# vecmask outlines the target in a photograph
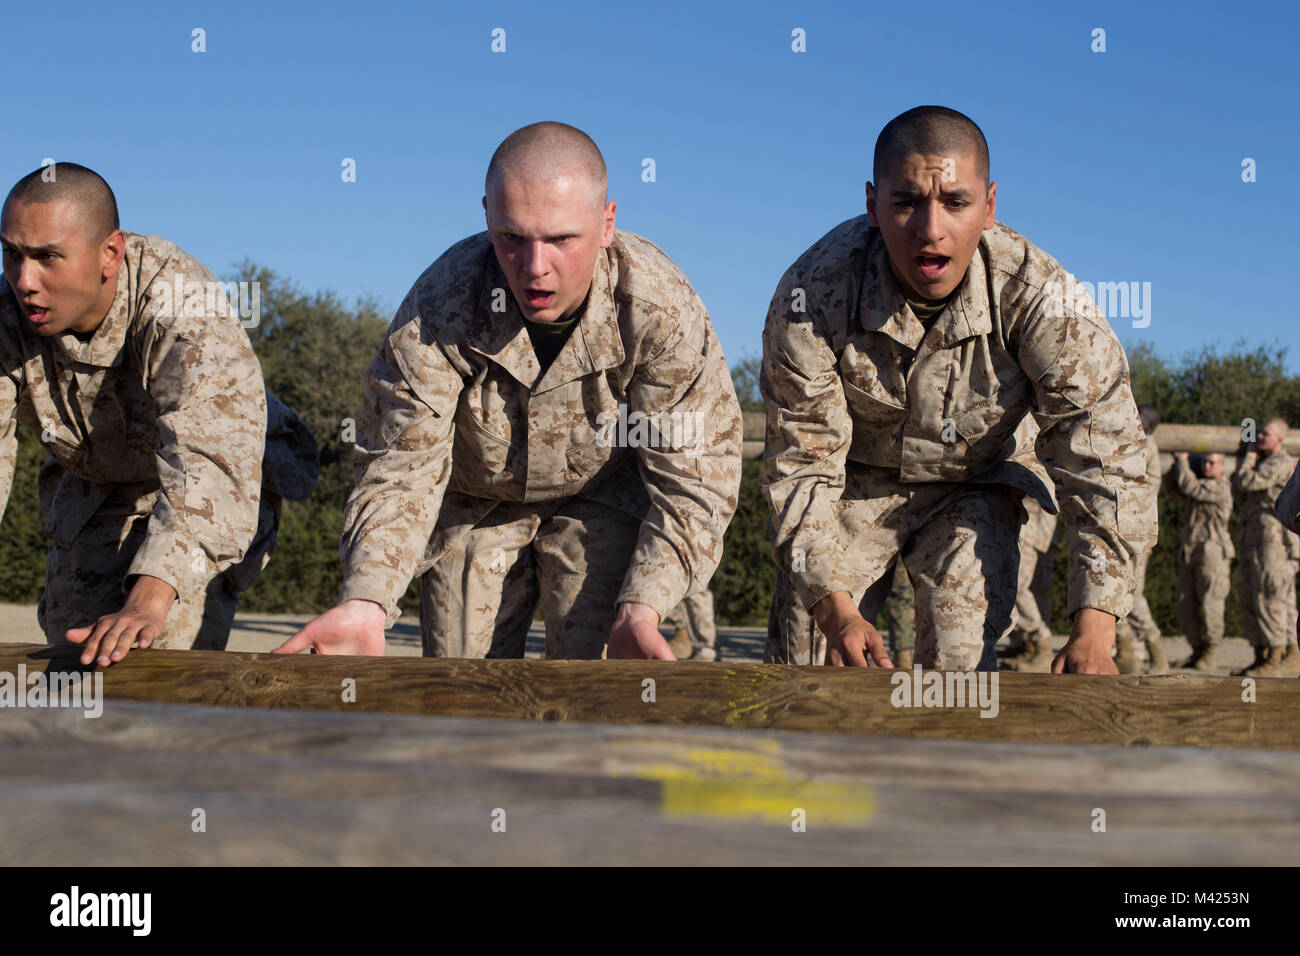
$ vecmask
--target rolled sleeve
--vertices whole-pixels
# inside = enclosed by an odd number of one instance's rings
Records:
[[[817,327],[810,312],[793,312],[794,289],[800,285],[793,272],[786,272],[771,301],[763,337],[763,360],[760,382],[767,422],[763,492],[769,503],[773,527],[773,554],[778,566],[786,570],[801,601],[809,608],[831,593],[853,590],[839,530],[836,507],[844,490],[846,461],[852,435],[852,425],[835,354],[826,336]]]
[[[629,413],[640,412],[659,423],[660,440],[637,447],[639,469],[651,504],[643,521],[618,601],[647,604],[664,619],[689,590],[706,587],[721,559],[725,531],[737,507],[741,470],[742,416],[725,358],[702,302],[695,296],[677,320],[680,337],[634,374],[627,389]]]
[[[171,585],[182,601],[203,590],[211,578],[242,560],[257,531],[267,411],[261,368],[244,331],[232,311],[145,324],[148,389],[157,413],[158,438],[155,453],[160,486],[145,537],[128,570],[127,580],[139,575],[153,576]]]
[[[1088,606],[1123,618],[1131,611],[1133,577],[1137,555],[1154,546],[1156,535],[1156,485],[1148,473],[1148,447],[1130,387],[1127,361],[1119,341],[1091,300],[1080,292],[1071,299],[1078,309],[1041,299],[1031,311],[1022,338],[1020,363],[1036,387],[1035,417],[1041,428],[1036,451],[1056,484],[1067,531],[1069,570],[1068,615]]]
[[[398,616],[397,602],[406,589],[433,533],[451,473],[454,410],[463,383],[435,342],[422,342],[419,315],[407,319],[400,310],[392,331],[365,375],[365,402],[359,424],[354,463],[355,486],[346,506],[340,550],[344,580],[340,601],[364,598],[384,606],[390,627]]]

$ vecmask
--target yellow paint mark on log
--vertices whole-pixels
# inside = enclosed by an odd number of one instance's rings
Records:
[[[789,826],[797,810],[802,810],[808,826],[861,826],[868,822],[873,813],[870,788],[866,785],[816,781],[789,782],[784,784],[756,781],[721,781],[702,778],[694,780],[678,779],[663,781],[661,810],[668,816],[699,816],[718,817],[733,821],[750,820]]]
[[[809,826],[863,826],[875,815],[872,788],[863,783],[809,779],[788,772],[782,760],[780,744],[773,741],[755,741],[757,751],[715,747],[675,747],[674,761],[634,766],[632,776],[661,782],[661,811],[669,817],[698,816],[721,818],[731,821],[754,820],[769,824],[790,825],[796,810],[802,810]]]

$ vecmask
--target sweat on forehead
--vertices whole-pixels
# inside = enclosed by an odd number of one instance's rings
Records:
[[[878,184],[893,168],[898,159],[907,155],[944,156],[973,155],[978,173],[987,185],[989,178],[989,160],[987,144],[981,129],[965,115],[945,107],[935,106],[920,106],[899,115],[886,124],[876,140],[873,161],[873,181]]]
[[[484,192],[491,193],[496,182],[505,177],[518,177],[537,182],[545,182],[576,173],[583,175],[591,181],[595,197],[604,207],[607,191],[607,173],[602,154],[588,135],[573,127],[559,122],[540,122],[519,129],[506,138],[495,151],[489,164]]]
[[[86,227],[87,237],[91,242],[98,243],[120,227],[115,196],[105,180],[92,170],[75,163],[57,163],[49,167],[43,167],[24,176],[9,192],[6,203],[17,202],[40,204],[71,202],[77,207],[82,224]]]

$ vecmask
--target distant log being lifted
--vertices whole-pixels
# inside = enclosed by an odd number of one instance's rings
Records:
[[[1161,424],[1154,432],[1165,467],[1169,467],[1173,452],[1201,453],[1219,452],[1231,457],[1237,451],[1242,435],[1242,427],[1186,424]],[[743,445],[742,453],[745,458],[762,458],[765,439],[765,417],[763,412],[745,412],[744,416]],[[1300,457],[1300,432],[1286,439],[1285,449],[1291,456]],[[1256,427],[1263,427],[1264,421],[1258,421]],[[1230,471],[1233,464],[1229,461]]]

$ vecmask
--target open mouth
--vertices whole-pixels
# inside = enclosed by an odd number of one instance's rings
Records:
[[[554,291],[544,290],[525,289],[525,293],[527,304],[534,309],[544,309],[548,307],[553,303],[555,296]]]
[[[29,321],[38,324],[42,324],[48,321],[49,317],[49,309],[25,306],[26,315]]]
[[[951,257],[932,255],[922,255],[916,257],[917,268],[921,275],[928,279],[937,279],[943,276],[949,265]]]

